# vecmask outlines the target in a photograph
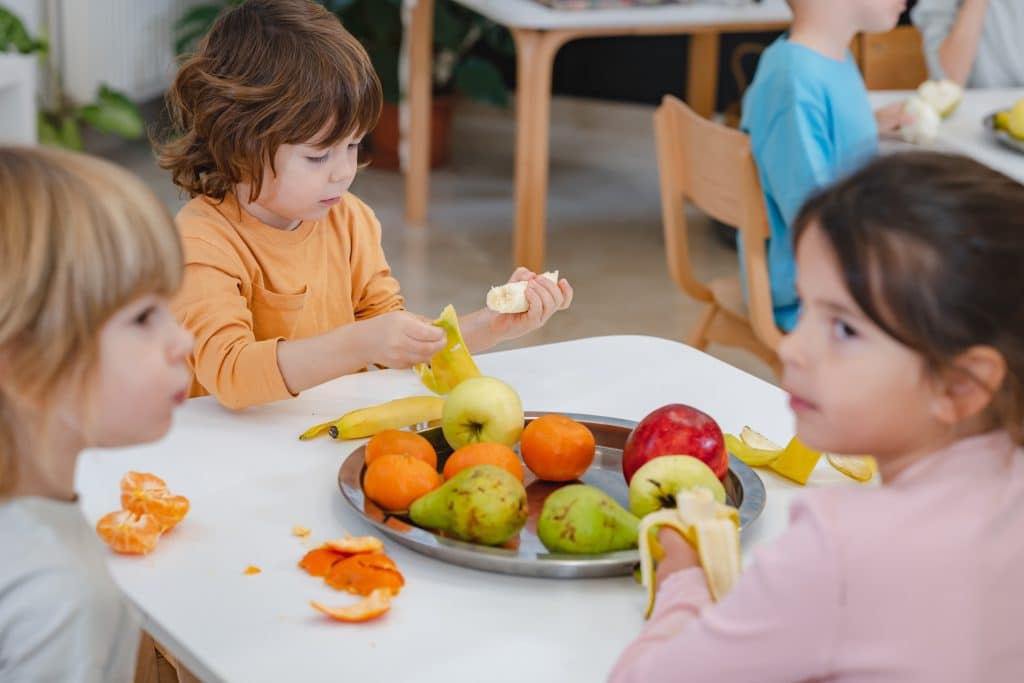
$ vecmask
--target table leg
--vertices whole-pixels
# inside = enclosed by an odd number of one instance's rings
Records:
[[[515,265],[521,265],[539,273],[544,265],[546,207],[548,186],[551,89],[553,61],[558,50],[568,37],[559,33],[518,29],[513,31],[517,50],[517,133],[515,170],[516,214],[515,237]]]
[[[705,118],[710,118],[715,112],[717,94],[720,41],[718,32],[703,32],[690,35],[687,89],[686,101],[690,108]]]
[[[432,59],[434,0],[417,0],[412,15],[409,49],[409,80],[408,92],[409,114],[409,141],[405,182],[406,196],[406,220],[414,224],[423,224],[426,219],[429,192],[431,111],[432,105]]]

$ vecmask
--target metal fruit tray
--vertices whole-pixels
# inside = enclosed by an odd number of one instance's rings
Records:
[[[1019,153],[1024,154],[1024,140],[1013,137],[1008,131],[995,128],[995,121],[996,114],[995,112],[985,117],[983,121],[983,125],[996,140],[1005,146]]]
[[[486,571],[534,577],[563,578],[585,578],[629,575],[639,562],[638,551],[632,550],[593,555],[550,554],[536,534],[536,523],[546,497],[563,484],[538,480],[527,469],[525,483],[528,497],[529,517],[527,524],[516,538],[500,547],[488,547],[452,539],[413,525],[407,518],[387,513],[364,495],[361,482],[365,471],[365,447],[359,447],[350,454],[340,467],[338,481],[343,496],[355,511],[386,536],[418,552],[455,565]],[[621,470],[622,449],[636,422],[613,418],[578,414],[565,415],[587,426],[594,434],[597,446],[593,463],[580,481],[603,490],[628,510],[628,489]],[[730,468],[724,483],[729,503],[739,509],[741,529],[746,528],[760,515],[765,503],[765,489],[758,475],[744,463],[730,455]],[[430,440],[437,451],[440,469],[453,450],[445,441],[439,424],[432,423],[413,430]],[[547,413],[527,412],[526,423]]]

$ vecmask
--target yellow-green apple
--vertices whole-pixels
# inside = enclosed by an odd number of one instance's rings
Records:
[[[686,491],[701,487],[708,489],[719,503],[726,503],[725,487],[711,469],[703,462],[691,456],[679,455],[666,455],[650,460],[635,472],[629,485],[629,497],[630,511],[639,518],[662,508],[676,508],[676,495],[681,491]]]
[[[474,443],[483,442],[500,443],[512,447],[519,439],[524,427],[524,413],[518,393],[507,384],[493,377],[482,376],[464,380],[455,387],[448,396],[442,410],[442,428],[446,441],[455,449]]]

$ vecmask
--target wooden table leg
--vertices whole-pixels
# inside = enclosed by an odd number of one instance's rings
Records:
[[[690,35],[687,89],[686,101],[690,108],[705,118],[709,118],[715,113],[717,94],[720,41],[718,32],[703,32]]]
[[[416,0],[411,22],[411,31],[408,54],[409,64],[408,92],[409,116],[409,138],[405,184],[406,192],[406,220],[414,224],[423,224],[426,219],[429,192],[431,111],[432,105],[432,59],[434,0]]]
[[[558,33],[517,29],[513,31],[517,50],[517,128],[515,172],[516,211],[515,238],[515,265],[522,265],[536,272],[543,270],[545,251],[545,230],[548,183],[552,68],[556,53],[568,37]]]

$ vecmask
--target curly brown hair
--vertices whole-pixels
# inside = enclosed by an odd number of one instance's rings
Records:
[[[192,196],[203,195],[220,201],[240,182],[251,183],[250,202],[259,197],[266,165],[275,173],[274,156],[281,144],[306,144],[326,128],[328,132],[315,141],[326,148],[352,135],[364,135],[376,125],[382,105],[381,85],[366,51],[327,9],[307,0],[250,0],[221,14],[194,53],[181,66],[166,98],[173,130],[169,139],[157,146],[160,167],[172,171],[174,183]]]
[[[990,426],[1006,430],[1018,444],[1024,444],[1024,299],[1017,288],[1024,259],[1024,185],[969,158],[930,152],[909,152],[878,158],[845,180],[809,199],[794,223],[797,243],[813,223],[820,227],[835,251],[846,287],[865,314],[888,335],[922,355],[930,371],[937,374],[956,369],[953,361],[974,346],[987,346],[999,352],[1006,362],[1006,375],[1000,387],[991,387]]]

